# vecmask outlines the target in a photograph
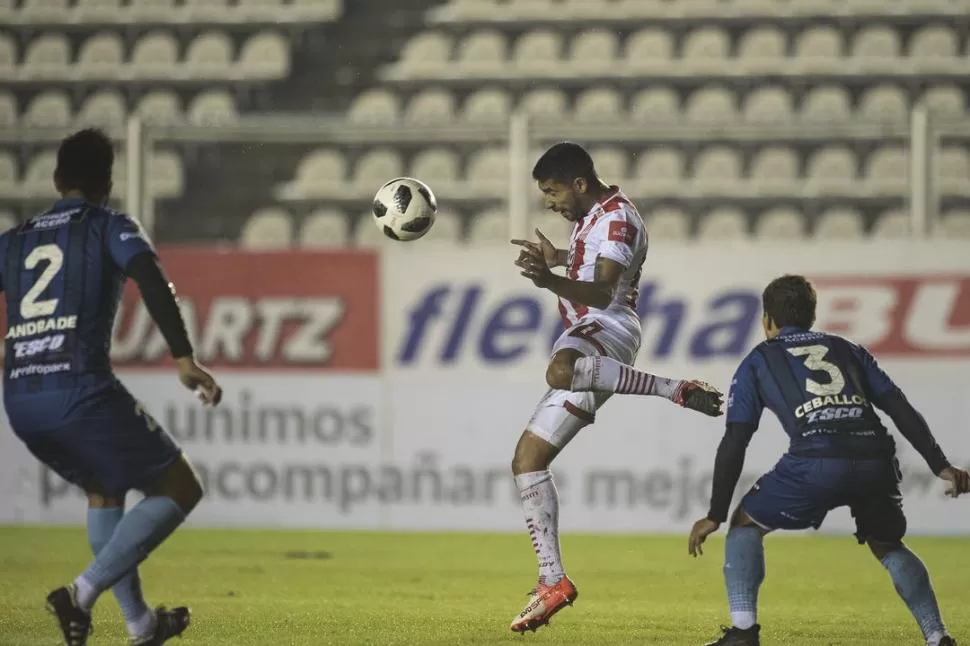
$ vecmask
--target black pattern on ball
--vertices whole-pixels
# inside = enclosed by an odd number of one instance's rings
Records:
[[[401,229],[406,232],[411,233],[418,233],[423,231],[430,226],[431,218],[429,217],[418,217],[402,225]]]
[[[399,213],[405,213],[413,198],[412,192],[408,186],[401,184],[396,190],[393,198],[396,206]]]
[[[397,234],[388,226],[383,226],[383,233],[388,237],[394,240],[400,240]]]
[[[374,215],[378,218],[382,218],[386,215],[387,211],[387,206],[378,200],[373,201],[373,211]]]
[[[418,190],[419,194],[423,196],[432,209],[436,211],[437,207],[436,201],[427,188],[423,186],[419,186]]]

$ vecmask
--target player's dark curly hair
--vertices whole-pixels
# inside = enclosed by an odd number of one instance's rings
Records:
[[[111,141],[101,129],[85,129],[72,134],[61,142],[57,156],[57,164],[54,176],[60,192],[79,191],[88,199],[103,198],[107,196],[111,188],[114,153]]]
[[[816,317],[817,296],[814,287],[808,279],[800,275],[785,275],[772,281],[765,289],[763,293],[763,306],[765,312],[778,328],[792,326],[805,329],[809,329],[814,325]]]
[[[555,181],[570,184],[577,178],[585,179],[589,184],[596,184],[597,176],[592,158],[588,152],[581,145],[571,142],[562,142],[554,145],[542,155],[535,165],[532,174],[534,181]]]

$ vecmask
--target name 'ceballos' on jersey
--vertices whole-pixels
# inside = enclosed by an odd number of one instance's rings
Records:
[[[880,451],[889,436],[874,408],[889,395],[898,392],[898,388],[867,350],[839,336],[794,328],[783,328],[774,339],[759,344],[740,365],[732,382],[727,404],[727,422],[757,425],[765,407],[777,416],[790,439],[790,451],[797,454],[838,456],[845,452],[850,454]]]
[[[584,218],[576,222],[571,235],[567,259],[566,277],[572,280],[594,282],[596,261],[600,257],[612,260],[626,267],[608,311],[619,310],[625,315],[636,312],[642,266],[647,254],[648,236],[642,219],[635,206],[616,186],[611,186],[608,198],[594,206]],[[559,297],[559,309],[566,327],[579,324],[594,308]]]
[[[114,380],[110,364],[111,334],[125,279],[125,268],[133,257],[144,252],[155,252],[140,225],[126,215],[79,200],[68,199],[57,202],[52,209],[31,219],[0,236],[0,283],[5,294],[7,321],[4,364],[4,398],[9,399],[18,395],[68,389],[79,389]]]

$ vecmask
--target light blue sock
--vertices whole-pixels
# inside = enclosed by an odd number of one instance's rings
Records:
[[[90,609],[100,594],[117,583],[130,571],[134,569],[183,522],[185,516],[181,509],[171,498],[156,496],[145,498],[122,517],[111,537],[88,567],[75,581],[77,588],[77,599],[82,608]]]
[[[151,611],[144,599],[138,571],[136,567],[123,576],[112,588],[131,634],[140,634],[144,632],[146,624],[150,627],[151,622]],[[89,508],[87,518],[88,541],[93,553],[96,557],[108,543],[124,515],[124,509],[120,507],[111,508]]]
[[[928,642],[937,641],[947,633],[944,625],[927,569],[918,556],[904,546],[903,548],[886,554],[880,561],[889,572],[899,596],[903,599],[914,617]]]
[[[734,626],[740,629],[749,629],[757,623],[757,604],[758,592],[765,575],[763,537],[759,529],[752,527],[735,527],[730,529],[726,537],[724,574],[731,617]]]

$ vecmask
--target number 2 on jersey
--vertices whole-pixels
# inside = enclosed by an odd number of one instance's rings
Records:
[[[810,378],[805,380],[805,390],[809,393],[821,397],[839,394],[845,387],[845,378],[838,366],[824,359],[830,349],[823,345],[813,345],[788,348],[788,352],[794,356],[803,358],[806,368],[814,372],[826,372],[830,378],[830,383],[822,384]]]
[[[46,244],[35,248],[25,257],[24,265],[27,270],[35,269],[41,262],[47,262],[48,264],[35,283],[26,293],[21,300],[20,307],[20,313],[23,318],[33,318],[53,315],[58,305],[58,299],[38,300],[40,296],[47,288],[62,268],[64,259],[63,252],[56,244]]]

